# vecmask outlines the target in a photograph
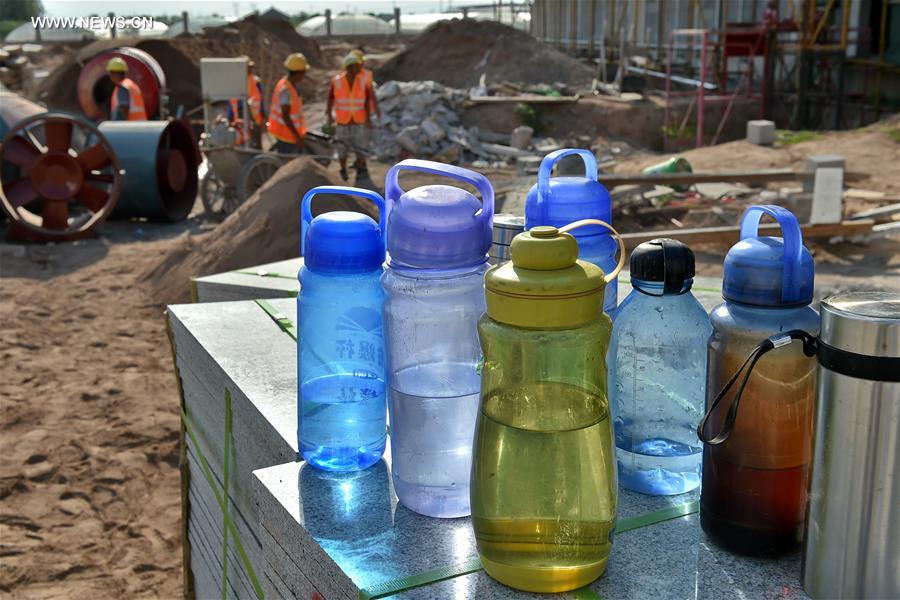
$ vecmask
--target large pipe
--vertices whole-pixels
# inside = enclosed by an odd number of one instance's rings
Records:
[[[106,71],[106,66],[111,58],[118,57],[124,60],[128,68],[127,76],[140,87],[148,117],[152,118],[161,117],[165,96],[166,79],[162,69],[158,62],[148,53],[139,49],[130,47],[123,47],[96,55],[85,64],[79,76],[77,84],[77,94],[81,108],[89,118],[96,120],[109,119],[110,101],[114,86]]]
[[[107,121],[100,124],[99,129],[110,142],[125,173],[123,180],[122,194],[111,218],[146,218],[150,220],[178,222],[186,218],[192,210],[198,190],[198,178],[199,154],[194,137],[186,124],[178,120],[168,121]]]
[[[21,96],[10,91],[0,83],[0,140],[18,123],[29,117],[46,112],[45,108],[27,100]]]

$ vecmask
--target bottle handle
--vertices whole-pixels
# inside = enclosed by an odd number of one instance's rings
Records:
[[[386,245],[386,224],[390,205],[381,195],[374,191],[347,186],[318,186],[307,191],[304,195],[301,202],[301,255],[305,255],[305,240],[308,227],[312,220],[311,203],[315,196],[321,194],[329,194],[353,196],[364,198],[374,203],[378,208],[379,214],[378,223],[382,238],[382,242]]]
[[[544,212],[545,207],[544,202],[549,199],[550,191],[549,181],[552,173],[553,168],[558,161],[567,156],[576,155],[580,156],[584,163],[586,177],[592,181],[597,181],[598,175],[598,169],[596,159],[592,151],[584,149],[560,149],[546,155],[539,166],[537,185],[538,189],[537,201],[542,218],[542,222],[546,222],[546,215]]]
[[[793,303],[800,299],[800,283],[796,276],[801,266],[803,243],[802,232],[795,215],[785,208],[775,205],[756,205],[748,208],[742,218],[740,234],[740,240],[752,237],[758,237],[759,224],[763,215],[767,214],[776,220],[782,231],[784,243],[782,286],[782,303]]]
[[[583,219],[569,224],[557,230],[561,233],[566,233],[579,227],[591,225],[600,225],[610,230],[617,241],[619,252],[619,260],[616,266],[611,273],[605,275],[604,279],[607,284],[614,280],[623,268],[625,263],[626,251],[624,240],[619,232],[606,222],[598,219]]]
[[[387,173],[385,186],[387,201],[392,204],[397,201],[404,192],[400,187],[398,181],[398,175],[401,170],[409,170],[447,177],[470,184],[477,189],[481,196],[482,204],[480,219],[485,220],[490,227],[494,213],[494,190],[488,179],[483,175],[474,171],[460,167],[437,162],[418,159],[406,159],[393,166]]]

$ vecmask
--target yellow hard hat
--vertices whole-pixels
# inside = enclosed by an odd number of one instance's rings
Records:
[[[359,64],[361,61],[360,57],[354,52],[351,52],[345,56],[342,60],[342,65],[345,67],[349,66],[353,64]]]
[[[305,56],[301,53],[292,53],[285,59],[284,66],[290,71],[305,71],[309,69],[309,64]]]
[[[365,56],[362,50],[360,49],[355,49],[351,51],[351,53],[357,56],[359,60],[360,64],[361,63],[365,61]]]
[[[127,72],[127,66],[125,62],[122,58],[118,57],[112,57],[108,62],[105,69],[109,72]]]

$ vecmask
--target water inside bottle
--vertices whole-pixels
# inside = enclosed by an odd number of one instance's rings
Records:
[[[696,437],[694,423],[682,423],[680,427],[668,422],[667,427],[672,431],[685,432],[680,441],[663,437],[635,438],[631,434],[633,423],[625,419],[616,419],[616,454],[620,484],[630,489],[643,493],[655,495],[671,495],[680,494],[695,489],[700,485],[701,447],[699,443],[686,443],[690,436]]]
[[[371,372],[360,370],[351,373],[327,375],[310,380],[301,386],[302,401],[299,428],[300,449],[302,457],[313,465],[326,470],[342,471],[363,469],[377,462],[381,457],[386,444],[385,411],[385,381]]]
[[[612,543],[611,538],[615,523],[617,492],[610,419],[605,396],[591,393],[580,387],[559,383],[542,382],[518,388],[505,388],[485,398],[476,435],[476,462],[473,466],[473,524],[482,562],[487,572],[497,580],[520,589],[539,592],[559,592],[583,586],[600,576],[605,569]]]
[[[478,411],[480,379],[474,363],[457,362],[425,363],[398,371],[393,379],[390,401],[392,473],[395,491],[402,504],[413,511],[429,516],[449,518],[469,515],[469,481],[471,468],[472,438]]]

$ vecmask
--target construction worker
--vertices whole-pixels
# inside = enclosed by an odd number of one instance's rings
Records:
[[[253,71],[255,64],[248,56],[241,56],[247,62],[248,76],[248,108],[251,123],[249,127],[252,147],[261,148],[261,136],[265,112],[262,81]],[[227,121],[237,129],[242,124],[243,112],[243,102],[238,99],[232,99],[229,103],[227,113]]]
[[[303,140],[307,131],[303,114],[303,101],[299,92],[299,85],[309,68],[308,61],[302,53],[292,53],[286,58],[284,65],[287,70],[287,74],[279,80],[274,89],[269,117],[268,130],[276,138],[276,142],[271,149],[282,153],[295,154],[303,151]]]
[[[121,57],[113,57],[108,62],[106,68],[108,74],[115,86],[110,99],[110,119],[114,121],[120,121],[124,120],[135,121],[148,119],[141,91],[137,84],[127,77],[127,65]]]
[[[381,116],[380,109],[377,102],[377,98],[374,92],[374,79],[372,71],[369,69],[365,68],[365,55],[361,49],[356,49],[351,52],[358,57],[360,66],[360,73],[366,86],[371,92],[371,98],[373,111],[380,120]]]
[[[331,80],[326,107],[326,120],[330,128],[336,120],[335,137],[337,146],[341,177],[344,181],[348,181],[347,158],[351,147],[356,155],[355,164],[357,180],[369,177],[364,155],[368,146],[369,130],[372,126],[370,115],[373,109],[373,92],[366,84],[361,75],[361,66],[358,56],[351,52],[341,61],[345,69]]]

